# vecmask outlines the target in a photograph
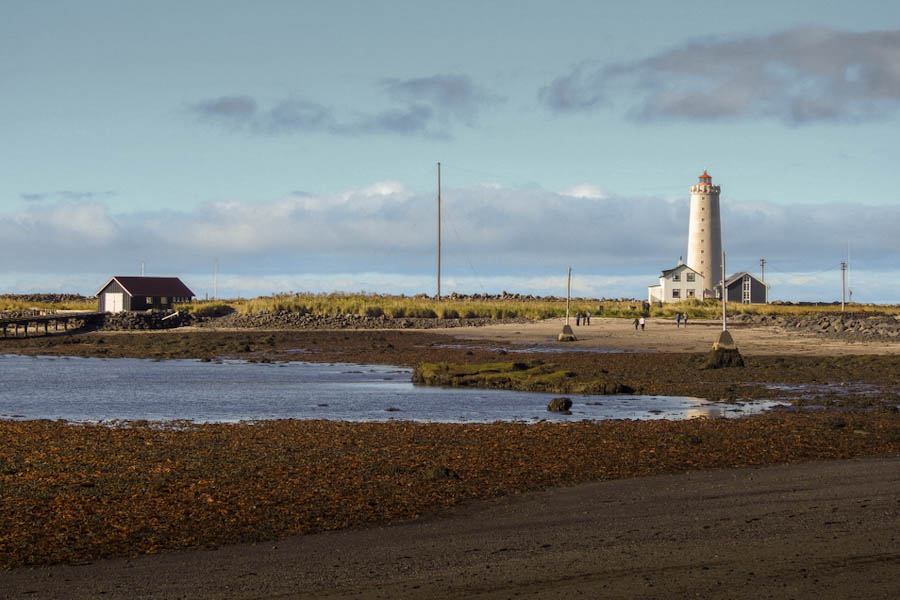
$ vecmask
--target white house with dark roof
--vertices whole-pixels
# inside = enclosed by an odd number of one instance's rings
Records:
[[[679,264],[674,268],[662,271],[657,285],[648,286],[648,299],[650,303],[667,302],[679,302],[686,299],[703,299],[704,279],[700,273],[679,260]]]

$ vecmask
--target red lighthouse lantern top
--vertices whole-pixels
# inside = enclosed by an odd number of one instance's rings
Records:
[[[711,176],[707,173],[706,169],[705,169],[702,175],[698,178],[701,183],[711,183]]]

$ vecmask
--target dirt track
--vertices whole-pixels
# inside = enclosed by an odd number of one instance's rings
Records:
[[[565,598],[580,597],[649,598],[898,598],[900,592],[900,458],[894,457],[707,472],[602,482],[469,504],[439,518],[379,528],[307,536],[265,544],[229,546],[222,549],[7,572],[0,579],[3,598]]]

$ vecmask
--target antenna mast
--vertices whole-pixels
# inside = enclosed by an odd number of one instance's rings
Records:
[[[441,297],[441,163],[437,162],[437,181],[438,185],[437,190],[438,191],[437,196],[437,300],[440,301]]]

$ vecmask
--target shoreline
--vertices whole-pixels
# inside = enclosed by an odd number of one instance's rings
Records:
[[[454,424],[277,421],[254,424],[187,425],[176,432],[136,423],[117,428],[38,421],[0,421],[0,562],[24,586],[51,571],[23,566],[97,561],[84,572],[102,572],[119,557],[164,553],[179,561],[185,549],[223,547],[248,540],[261,544],[295,535],[340,529],[350,536],[392,523],[442,518],[473,501],[507,504],[524,492],[555,495],[590,482],[628,481],[671,473],[710,472],[788,463],[815,465],[824,460],[900,455],[900,359],[889,344],[876,353],[868,344],[845,344],[839,352],[824,355],[818,340],[793,341],[766,330],[735,329],[738,347],[748,347],[745,369],[700,369],[706,338],[716,327],[699,324],[687,335],[651,321],[642,338],[625,324],[593,321],[575,351],[519,353],[522,344],[542,343],[562,322],[515,324],[447,331],[228,331],[96,332],[0,341],[0,353],[68,355],[105,357],[138,356],[151,359],[229,357],[251,360],[303,360],[413,366],[424,361],[470,364],[503,361],[541,361],[570,370],[574,382],[595,378],[599,371],[652,392],[719,398],[772,396],[762,383],[837,385],[814,399],[826,408],[805,410],[802,391],[794,394],[797,408],[738,419],[698,419],[682,421]],[[631,339],[642,346],[624,354],[581,351],[608,339],[623,347]],[[879,395],[842,393],[841,381],[868,382],[880,389]],[[677,353],[652,348],[678,334]],[[224,573],[223,580],[235,584],[235,573]],[[393,586],[408,581],[400,573]]]

